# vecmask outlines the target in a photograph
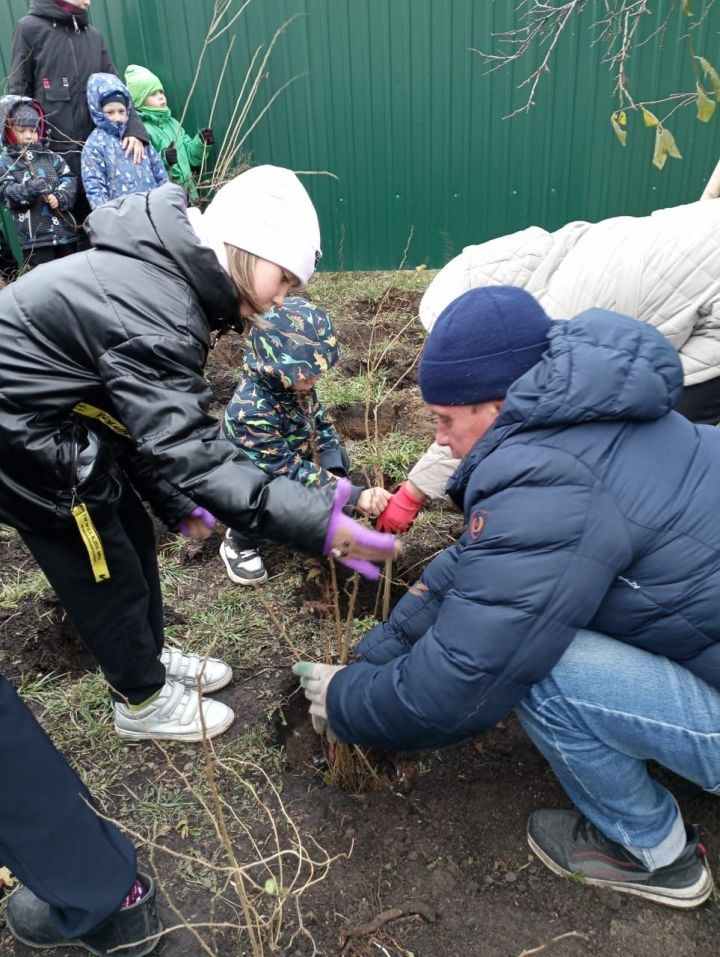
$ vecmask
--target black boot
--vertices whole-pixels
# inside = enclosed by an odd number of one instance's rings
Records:
[[[50,908],[26,887],[21,887],[9,897],[6,913],[7,925],[13,936],[28,946],[36,948],[69,947],[83,948],[100,957],[106,957],[109,950],[122,946],[123,950],[116,952],[124,957],[143,957],[154,950],[158,942],[158,935],[161,929],[156,910],[156,890],[154,880],[147,875],[138,875],[147,890],[145,896],[138,902],[113,914],[101,927],[79,939],[68,939],[61,936],[50,918]]]

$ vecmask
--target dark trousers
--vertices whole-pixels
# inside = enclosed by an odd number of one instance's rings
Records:
[[[4,865],[39,897],[50,905],[53,918],[60,933],[67,938],[79,937],[98,926],[121,906],[123,899],[136,879],[135,847],[111,824],[99,818],[85,801],[91,800],[88,791],[4,677],[0,676],[0,865]]]
[[[696,424],[704,424],[717,425],[720,421],[720,376],[685,388],[674,409]]]
[[[110,575],[108,580],[97,583],[92,572],[88,554],[75,524],[61,530],[20,531],[21,536],[51,584],[83,641],[97,661],[116,696],[131,703],[140,703],[160,689],[165,681],[165,670],[158,658],[163,646],[163,607],[152,522],[135,492],[126,484],[117,508],[107,508],[91,514],[103,546]]]
[[[25,255],[25,264],[29,270],[42,264],[54,261],[76,253],[78,250],[77,240],[69,243],[32,248],[23,251]]]

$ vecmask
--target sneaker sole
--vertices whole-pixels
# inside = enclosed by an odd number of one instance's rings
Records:
[[[102,957],[103,952],[89,946],[78,940],[68,940],[57,943],[38,943],[24,937],[13,928],[11,919],[6,919],[7,926],[14,938],[27,947],[37,950],[48,950],[72,947],[81,949],[98,957]],[[152,946],[157,947],[157,941]],[[144,951],[143,953],[147,954],[151,951]]]
[[[242,586],[252,586],[264,583],[268,580],[268,574],[266,569],[263,573],[262,576],[251,579],[245,579],[238,576],[234,573],[224,553],[224,549],[220,549],[219,553],[224,565],[226,569],[226,572],[231,581]]]
[[[202,742],[205,738],[210,739],[219,735],[228,729],[235,719],[235,714],[231,710],[225,720],[220,724],[211,729],[205,729],[205,734],[201,731],[182,733],[161,732],[153,733],[145,731],[133,731],[115,726],[115,731],[118,736],[126,740],[132,740],[136,741],[145,740],[172,741],[180,741],[190,743]]]
[[[14,938],[29,948],[46,951],[61,948],[73,948],[80,949],[97,957],[103,957],[107,950],[99,950],[78,939],[71,939],[57,943],[39,943],[29,940],[13,929],[11,920],[6,917],[6,923]],[[146,943],[146,949],[137,949],[143,945],[137,944],[125,945],[125,949],[133,947],[133,954],[137,957],[144,957],[154,951],[158,945],[158,939],[154,938]],[[118,954],[123,952],[119,949]]]
[[[562,867],[545,853],[528,832],[527,838],[530,848],[546,867],[558,876],[573,879],[582,878],[582,883],[640,897],[667,906],[679,909],[695,908],[705,902],[713,892],[714,884],[709,870],[705,866],[703,877],[691,886],[675,890],[668,888],[661,892],[641,884],[617,882],[589,877],[579,872],[572,872]]]

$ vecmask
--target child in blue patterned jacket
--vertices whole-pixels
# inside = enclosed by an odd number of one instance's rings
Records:
[[[89,110],[96,128],[90,135],[82,150],[81,163],[82,180],[89,204],[94,209],[112,199],[133,193],[145,192],[165,183],[169,179],[162,161],[152,146],[148,145],[142,160],[137,163],[125,156],[122,144],[126,129],[131,98],[128,91],[119,78],[111,74],[97,73],[90,76],[87,86],[87,98]]]

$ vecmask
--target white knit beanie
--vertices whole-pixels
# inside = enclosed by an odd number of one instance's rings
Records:
[[[306,190],[292,171],[279,167],[265,165],[248,170],[222,186],[201,216],[189,209],[191,223],[202,244],[213,249],[222,267],[228,272],[226,243],[274,263],[291,273],[304,285],[311,278],[321,256],[319,223],[315,209]]]

